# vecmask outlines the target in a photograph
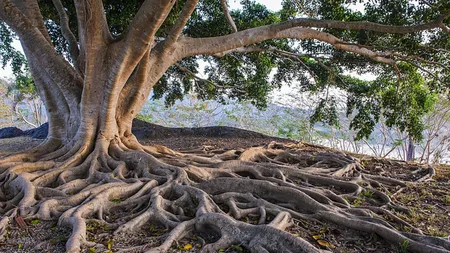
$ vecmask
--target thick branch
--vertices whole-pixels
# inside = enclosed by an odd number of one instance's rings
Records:
[[[119,130],[121,133],[127,131],[131,131],[131,122],[138,112],[143,103],[147,100],[148,94],[147,90],[150,91],[153,85],[148,84],[148,74],[150,67],[150,48],[144,56],[141,61],[138,65],[133,74],[127,82],[121,91],[119,97],[119,101],[117,113],[116,117],[120,123]],[[126,136],[132,133],[131,132],[127,132]]]
[[[172,28],[166,40],[163,45],[163,49],[170,49],[176,42],[181,34],[184,27],[195,8],[198,2],[198,0],[188,0],[183,7],[182,13],[175,24]]]
[[[228,35],[218,37],[202,38],[185,38],[184,57],[202,54],[214,54],[223,52],[259,42],[270,39],[283,38],[288,38],[287,35],[292,36],[291,32],[285,32],[288,30],[293,31],[292,28],[299,27],[331,28],[351,30],[364,30],[388,33],[403,34],[421,31],[441,27],[443,20],[450,16],[450,12],[441,15],[436,20],[424,24],[408,26],[392,26],[362,21],[348,22],[329,20],[322,20],[303,18],[296,19],[278,24],[263,26],[249,29]],[[297,35],[292,38],[297,38]]]
[[[112,41],[112,36],[110,33],[105,14],[102,1],[100,0],[89,0],[87,1],[75,0],[75,6],[77,15],[78,23],[78,27],[80,47],[81,54],[90,55],[92,51],[98,50],[100,45]]]
[[[11,3],[12,3],[26,16],[27,16],[30,21],[33,25],[34,26],[38,28],[45,38],[50,45],[52,45],[51,39],[45,26],[43,18],[40,12],[39,6],[37,0],[12,0]]]
[[[75,67],[78,67],[77,61],[79,54],[78,44],[76,39],[69,26],[69,19],[67,14],[60,0],[53,0],[54,5],[57,10],[58,14],[60,18],[60,25],[62,34],[68,43],[69,47],[69,52],[72,59]]]
[[[19,9],[8,0],[0,0],[0,16],[16,33],[20,38],[21,42],[30,50],[26,57],[34,57],[39,59],[40,67],[42,68],[48,73],[64,95],[69,104],[76,105],[79,103],[81,96],[81,92],[82,82],[81,78],[78,74],[66,60],[62,56],[58,55],[54,48],[47,40],[41,31],[35,26],[31,22]]]
[[[128,32],[125,36],[123,47],[127,55],[129,55],[129,59],[141,59],[147,50],[149,45],[153,44],[155,34],[167,17],[171,10],[175,2],[171,0],[146,0],[141,7],[128,28]],[[134,66],[139,62],[133,62]]]
[[[241,50],[242,46],[253,44],[270,39],[285,38],[308,39],[316,39],[333,45],[335,48],[350,52],[356,53],[370,58],[375,61],[392,65],[395,64],[395,61],[378,54],[366,48],[351,44],[346,43],[333,35],[308,28],[301,28],[297,27],[278,32],[264,31],[246,34],[238,40],[220,40],[221,44],[215,44],[213,40],[223,37],[197,39],[185,38],[184,41],[186,47],[191,48],[189,56],[195,54],[206,54],[215,55],[220,54],[222,55],[237,50]],[[194,43],[199,43],[195,49]],[[234,35],[227,35],[222,37],[235,36]]]

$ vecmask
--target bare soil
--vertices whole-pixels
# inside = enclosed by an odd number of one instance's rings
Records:
[[[421,183],[408,183],[406,187],[400,188],[386,188],[380,189],[398,203],[412,210],[409,215],[394,211],[396,215],[405,220],[428,235],[448,237],[450,233],[450,166],[434,166],[436,173],[433,180]],[[375,234],[362,233],[330,223],[318,223],[294,220],[293,224],[287,231],[331,252],[407,252],[409,245],[391,245]],[[25,226],[15,219],[10,226],[5,240],[0,243],[0,252],[64,252],[66,242],[70,234],[69,230],[57,226],[56,221],[25,220]],[[186,151],[224,149],[243,149],[255,146],[263,146],[273,141],[287,143],[291,141],[255,134],[236,134],[236,138],[229,133],[224,137],[214,137],[210,134],[190,134],[186,132],[175,134],[171,134],[153,135],[153,139],[141,139],[142,144],[154,144],[163,145],[178,151]],[[160,244],[169,232],[163,228],[150,224],[137,233],[118,238],[112,236],[111,229],[93,221],[88,223],[88,241],[95,241],[104,244],[109,252],[115,252],[121,249],[145,244],[149,247]],[[365,169],[374,175],[378,175],[412,182],[423,176],[423,172],[410,173],[421,169],[417,164],[410,164],[403,162],[358,155],[361,162]],[[28,137],[19,137],[0,140],[0,156],[30,148],[39,144],[41,140],[34,140]],[[200,235],[197,237],[187,238],[179,241],[172,245],[170,252],[197,252],[210,235]],[[326,152],[340,152],[328,148],[304,143],[303,147],[305,151],[315,154]],[[371,205],[368,196],[358,196],[352,203],[354,207]],[[233,246],[218,252],[247,252],[245,248],[238,245]],[[257,217],[244,217],[243,221],[252,224],[257,222]],[[135,252],[142,252],[146,248],[136,248]],[[406,228],[396,228],[408,232]],[[86,252],[96,252],[93,248]],[[218,130],[211,128],[213,132]]]

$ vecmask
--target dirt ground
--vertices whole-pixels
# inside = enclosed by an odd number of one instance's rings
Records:
[[[421,183],[408,183],[406,188],[398,189],[383,189],[387,194],[397,203],[409,208],[411,211],[409,215],[395,213],[400,217],[429,235],[444,237],[448,237],[450,233],[450,166],[434,166],[436,173],[433,180]],[[294,219],[293,225],[287,231],[331,252],[408,252],[408,245],[391,245],[374,234],[362,233],[335,225],[326,223],[318,224]],[[25,219],[22,225],[20,220],[12,221],[6,237],[0,244],[0,252],[64,252],[65,243],[70,234],[68,229],[58,227],[56,221],[48,221]],[[175,150],[184,151],[221,148],[230,149],[235,149],[266,145],[272,141],[290,142],[285,140],[261,136],[248,136],[236,138],[230,137],[175,136],[140,140],[145,144],[155,144],[164,145]],[[139,233],[119,238],[113,237],[110,229],[93,221],[88,224],[88,241],[102,242],[110,252],[116,252],[122,248],[146,244],[150,247],[158,245],[164,238],[169,231],[154,225],[150,224]],[[384,160],[366,156],[359,156],[362,165],[368,170],[376,174],[409,181],[415,180],[410,173],[418,168],[416,164],[409,164],[398,161]],[[39,144],[41,140],[34,140],[28,137],[19,137],[0,140],[0,156],[29,148]],[[207,235],[184,239],[173,245],[171,252],[198,252]],[[353,201],[352,206],[361,206],[370,205],[363,196],[359,196]],[[305,144],[304,148],[314,152],[321,152],[331,150],[323,147]],[[220,252],[247,252],[239,245],[235,245]],[[244,222],[255,223],[254,217],[245,217]],[[143,252],[143,248],[136,249],[134,252]],[[88,249],[87,252],[94,253],[95,249]],[[399,227],[397,229],[407,231],[407,228]],[[325,246],[322,241],[328,242]]]

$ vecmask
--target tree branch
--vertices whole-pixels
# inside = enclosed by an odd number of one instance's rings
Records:
[[[119,104],[117,112],[116,118],[123,120],[123,122],[131,122],[132,119],[138,112],[139,105],[143,103],[148,96],[147,90],[151,90],[153,85],[148,83],[148,73],[150,70],[151,65],[150,56],[151,49],[149,48],[143,57],[141,61],[137,66],[133,74],[129,79],[126,84],[122,89],[119,96]]]
[[[217,88],[225,89],[228,88],[234,88],[230,86],[224,86],[203,78],[197,75],[193,72],[187,68],[178,64],[178,63],[173,64],[179,69],[184,72],[186,73],[186,75],[190,76],[200,81],[211,84],[212,85]],[[243,90],[235,87],[235,89],[243,94],[247,93]]]
[[[440,26],[441,29],[445,32],[449,34],[450,34],[450,27],[449,27],[442,23]]]
[[[68,102],[72,104],[78,104],[81,97],[82,79],[72,67],[62,56],[58,55],[53,46],[48,42],[46,38],[37,27],[32,24],[29,18],[22,13],[17,7],[8,0],[0,0],[0,16],[16,33],[19,37],[21,42],[28,50],[27,57],[33,57],[39,59],[40,67],[48,73],[64,95]]]
[[[141,58],[146,51],[148,45],[153,43],[155,34],[159,28],[165,20],[169,14],[175,2],[176,1],[170,0],[146,0],[142,5],[132,21],[125,36],[124,43],[125,50],[131,50],[138,54],[137,58]]]
[[[227,0],[221,0],[221,6],[226,18],[228,23],[229,23],[232,28],[234,33],[236,33],[238,31],[234,21],[229,12],[227,5]]]
[[[51,39],[45,26],[44,21],[40,12],[39,6],[37,0],[12,0],[11,3],[19,9],[29,20],[32,24],[33,26],[37,27],[42,34],[50,45],[52,45]]]
[[[69,52],[72,60],[75,67],[78,68],[78,64],[77,62],[79,54],[78,43],[74,35],[69,26],[69,19],[67,14],[60,0],[53,0],[53,3],[56,9],[60,18],[60,25],[62,34],[68,43],[69,47]]]
[[[78,25],[78,29],[80,46],[80,50],[81,54],[89,55],[91,51],[96,50],[100,44],[106,44],[112,40],[112,36],[109,30],[102,1],[100,0],[74,0],[77,15]]]
[[[440,27],[444,19],[450,17],[450,11],[439,16],[436,20],[423,24],[408,26],[392,26],[369,22],[361,21],[348,22],[329,20],[321,20],[304,18],[300,18],[277,24],[258,27],[249,29],[228,35],[218,37],[200,38],[185,38],[183,50],[180,54],[184,57],[202,54],[214,54],[223,52],[270,39],[285,38],[293,38],[304,39],[308,38],[306,30],[292,29],[298,27],[333,28],[351,30],[366,30],[387,33],[403,34],[427,30]],[[326,41],[332,40],[336,42],[340,40],[330,34],[322,33],[321,37]],[[303,31],[303,34],[295,34],[291,31]],[[314,30],[309,29],[309,34],[312,34]],[[356,49],[355,46],[349,46],[348,48]],[[347,48],[341,44],[340,48]],[[327,36],[333,37],[327,39]]]
[[[28,121],[26,117],[21,113],[17,105],[16,105],[14,109],[14,113],[18,116],[26,123],[31,126],[35,128],[38,127],[37,125],[32,123],[33,122]]]
[[[260,42],[269,39],[286,38],[307,39],[316,39],[328,43],[338,49],[359,54],[367,57],[375,61],[391,65],[395,64],[394,60],[385,57],[375,52],[363,47],[347,43],[334,36],[333,35],[308,28],[302,28],[296,27],[277,32],[268,31],[263,29],[256,28],[257,31],[247,32],[248,30],[230,35],[219,37],[195,39],[189,38],[185,38],[184,41],[185,48],[190,49],[185,53],[190,53],[186,56],[201,54],[217,55],[219,53],[227,53],[235,50],[243,46]],[[238,34],[242,34],[237,38],[230,38]]]
[[[309,17],[313,17],[314,15],[311,11],[307,10],[303,4],[300,0],[296,0],[297,3],[301,10]]]
[[[264,52],[271,53],[275,55],[287,58],[292,60],[292,59],[301,64],[309,73],[316,83],[318,83],[318,77],[301,59],[302,57],[306,57],[316,59],[322,66],[323,64],[318,59],[318,57],[315,57],[311,55],[305,54],[299,54],[282,50],[280,50],[276,48],[263,48],[256,46],[247,46],[249,47],[244,47],[236,49],[232,51],[229,51],[225,53],[222,53],[214,55],[215,56],[221,57],[231,52],[243,53],[258,52]]]
[[[164,51],[171,48],[176,42],[180,36],[182,32],[184,27],[195,8],[198,2],[198,0],[188,0],[183,7],[183,9],[180,16],[177,21],[172,28],[166,40],[163,44],[162,46]]]

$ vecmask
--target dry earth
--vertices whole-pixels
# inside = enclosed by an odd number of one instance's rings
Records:
[[[425,234],[443,237],[448,237],[450,233],[450,166],[435,166],[436,174],[432,180],[419,183],[407,183],[407,187],[391,189],[385,188],[381,190],[391,197],[394,202],[410,209],[409,215],[400,212],[392,211],[413,226],[422,230]],[[294,220],[293,224],[287,231],[306,240],[320,248],[329,250],[333,252],[408,252],[408,245],[390,245],[375,234],[362,233],[326,222],[318,223]],[[24,219],[25,225],[19,219],[11,222],[6,239],[0,243],[0,252],[65,252],[65,243],[70,234],[70,230],[56,226],[56,222]],[[239,149],[265,145],[273,141],[288,143],[290,141],[261,136],[246,136],[238,138],[228,137],[204,137],[196,135],[190,136],[169,136],[150,139],[140,139],[145,144],[160,144],[179,151],[226,149]],[[132,234],[118,238],[113,237],[111,229],[92,221],[87,224],[88,240],[103,243],[110,252],[115,252],[121,249],[145,244],[150,247],[159,245],[169,233],[166,229],[150,224],[142,229],[140,233]],[[419,169],[418,164],[409,164],[399,161],[381,159],[353,154],[358,157],[364,168],[372,174],[408,181],[414,181],[425,175],[410,173]],[[28,137],[19,137],[0,140],[0,156],[29,148],[39,144],[41,140],[34,140]],[[181,240],[173,244],[170,252],[197,252],[209,235],[199,235],[194,237]],[[369,191],[350,200],[354,207],[370,206],[372,197]],[[300,147],[313,155],[324,152],[338,152],[327,148],[303,143]],[[248,252],[240,245],[234,245],[229,248],[219,250],[219,252]],[[258,223],[257,217],[246,217],[241,220],[252,224]],[[396,226],[398,230],[409,231],[409,227]],[[146,248],[136,248],[135,252],[141,252]],[[87,249],[87,252],[97,252],[93,249]],[[384,217],[388,222],[390,217]]]

